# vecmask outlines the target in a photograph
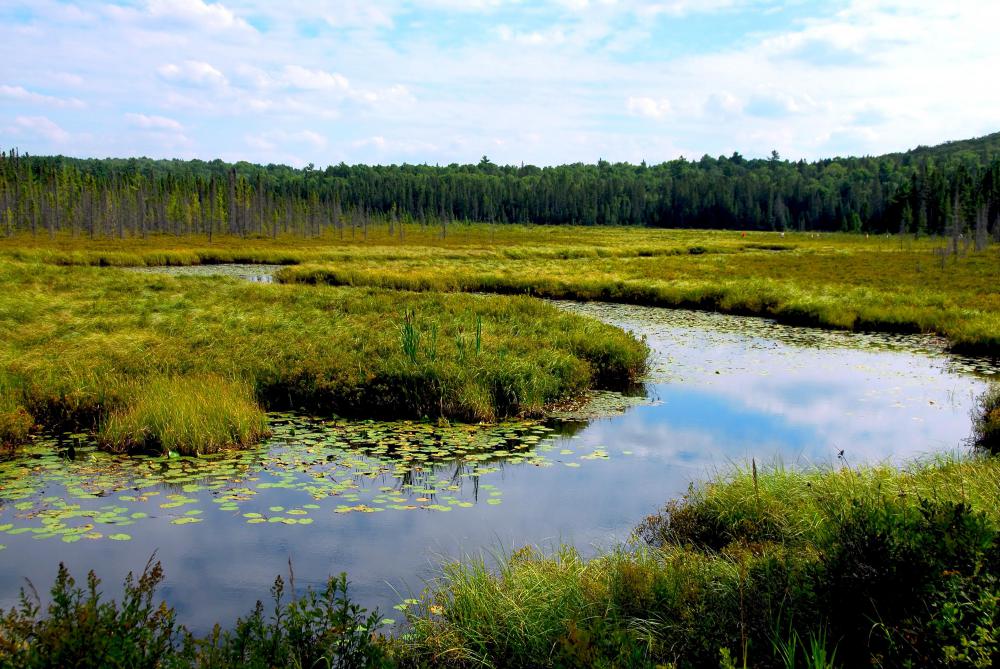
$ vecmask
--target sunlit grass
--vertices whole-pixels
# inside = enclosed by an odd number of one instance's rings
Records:
[[[645,522],[638,533],[645,539],[586,559],[567,546],[548,554],[528,548],[490,559],[472,558],[446,564],[426,596],[408,614],[413,627],[408,649],[417,662],[458,666],[717,666],[721,655],[755,666],[782,666],[791,639],[817,655],[845,657],[846,667],[877,657],[891,665],[915,653],[942,666],[988,666],[998,646],[988,629],[995,619],[995,595],[989,599],[997,565],[989,562],[1000,527],[1000,459],[958,456],[893,468],[805,470],[741,470],[696,488],[688,498]],[[940,640],[918,640],[915,649],[896,645],[911,632],[910,625],[927,626]],[[942,621],[932,613],[951,602],[968,607],[967,617]],[[905,562],[914,550],[935,553],[910,573]],[[966,642],[958,639],[950,651],[939,644],[968,634],[965,662],[950,660]],[[856,554],[858,538],[870,542],[871,554]],[[910,607],[893,611],[895,597],[909,600]],[[885,612],[884,621],[871,620],[871,607]],[[888,584],[889,593],[865,589],[881,583]],[[859,572],[842,572],[856,560]]]
[[[994,354],[1000,347],[1000,247],[948,256],[939,253],[945,244],[941,239],[810,233],[747,233],[720,231],[468,224],[453,224],[443,239],[437,226],[410,226],[402,239],[383,226],[371,226],[366,239],[340,239],[335,233],[312,239],[288,237],[253,239],[156,236],[148,239],[94,240],[21,236],[0,241],[0,255],[43,263],[139,266],[239,262],[296,265],[281,272],[282,281],[434,291],[475,291],[704,309],[772,317],[788,323],[838,328],[937,333],[947,337],[957,349]]]
[[[185,455],[214,453],[226,449],[248,447],[269,434],[266,415],[256,400],[252,385],[244,381],[225,379],[215,375],[200,374],[170,377],[156,376],[134,380],[123,392],[124,406],[111,411],[101,424],[98,433],[98,441],[110,450],[119,452],[142,451],[174,452]]]
[[[175,411],[179,432],[194,438],[196,402],[184,399],[186,377],[205,374],[249,382],[254,399],[265,408],[301,408],[318,413],[375,417],[448,417],[477,422],[542,412],[547,406],[595,387],[625,386],[639,377],[645,368],[646,346],[627,333],[589,318],[567,314],[550,305],[528,299],[446,294],[404,294],[374,289],[254,285],[231,279],[145,275],[114,269],[60,266],[5,260],[0,263],[0,323],[6,335],[0,343],[0,370],[8,381],[10,393],[42,426],[95,428],[109,415],[119,416],[112,444],[145,443],[143,435],[124,436],[126,426],[140,430],[142,421],[128,413],[140,392],[149,392],[148,379],[176,377],[176,389],[163,393],[165,412]],[[401,342],[398,324],[412,313],[412,328],[421,335],[419,348],[408,355]],[[161,435],[172,417],[158,415]],[[479,349],[463,343],[476,341],[476,332],[482,332]],[[226,400],[238,407],[245,392]]]

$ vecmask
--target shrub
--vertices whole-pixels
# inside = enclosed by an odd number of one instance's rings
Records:
[[[0,666],[41,668],[74,667],[81,669],[127,668],[143,669],[163,666],[185,646],[186,631],[176,623],[174,610],[153,602],[155,589],[163,578],[162,567],[158,564],[148,564],[138,580],[130,573],[126,579],[122,605],[101,600],[100,581],[92,571],[88,575],[86,588],[79,587],[64,565],[60,563],[56,580],[51,590],[51,602],[42,617],[40,599],[36,592],[31,597],[22,589],[19,606],[0,617]]]
[[[973,410],[973,434],[971,440],[974,448],[996,455],[1000,455],[1000,384],[994,384],[978,398],[977,404]]]
[[[104,669],[178,669],[186,667],[204,669],[295,667],[302,669],[348,669],[389,666],[386,643],[376,632],[381,620],[377,611],[369,613],[349,599],[346,575],[330,578],[321,593],[310,589],[301,597],[284,604],[284,582],[279,576],[272,589],[274,613],[267,619],[260,601],[250,615],[237,621],[232,630],[222,631],[218,625],[207,638],[197,638],[176,622],[175,612],[164,603],[154,603],[155,594],[164,577],[160,563],[149,562],[138,580],[130,573],[126,579],[122,604],[102,600],[99,579],[90,571],[85,589],[79,587],[62,563],[51,591],[51,601],[43,616],[39,596],[22,591],[19,606],[0,616],[0,667]]]

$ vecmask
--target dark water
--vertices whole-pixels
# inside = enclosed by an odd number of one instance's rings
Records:
[[[274,415],[275,438],[263,448],[228,459],[114,458],[80,443],[69,458],[68,444],[38,443],[25,455],[0,467],[0,605],[11,606],[25,577],[47,588],[61,559],[79,576],[94,567],[113,593],[127,571],[140,568],[154,551],[166,570],[165,598],[178,609],[181,620],[199,631],[247,612],[291,559],[298,587],[321,583],[328,575],[348,571],[356,599],[399,619],[391,607],[433,578],[440,559],[535,544],[544,548],[570,541],[587,553],[626,538],[637,522],[694,482],[748,461],[841,466],[840,450],[850,465],[887,461],[898,463],[927,454],[958,450],[970,430],[969,409],[997,368],[987,361],[945,355],[934,338],[836,333],[779,326],[764,320],[624,306],[564,304],[564,308],[593,315],[646,336],[655,354],[645,399],[617,415],[591,420],[509,425],[483,429],[405,423],[315,422],[294,416]]]

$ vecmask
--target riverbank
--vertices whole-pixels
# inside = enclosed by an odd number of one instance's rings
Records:
[[[901,470],[885,467],[804,471],[743,469],[695,488],[690,495],[648,518],[637,530],[638,542],[587,561],[569,546],[550,556],[528,548],[503,557],[495,569],[478,560],[446,565],[436,591],[413,608],[408,651],[427,664],[449,666],[569,666],[786,667],[917,666],[990,667],[1000,659],[997,585],[1000,581],[1000,459],[980,457],[920,463]]]
[[[597,388],[623,387],[635,382],[645,370],[647,350],[643,343],[618,329],[528,298],[404,293],[388,290],[255,285],[227,279],[146,275],[106,269],[3,260],[0,264],[0,320],[6,333],[0,345],[0,440],[9,448],[24,438],[26,425],[94,432],[112,450],[172,450],[201,453],[248,445],[266,435],[264,409],[304,409],[319,415],[446,419],[492,422],[507,417],[541,414],[547,406]]]
[[[410,628],[398,636],[378,637],[381,616],[352,604],[344,580],[332,579],[324,590],[289,597],[283,580],[272,591],[280,617],[269,620],[261,609],[203,639],[188,634],[171,608],[160,608],[155,590],[164,576],[158,565],[149,565],[142,578],[127,582],[123,607],[101,600],[96,586],[78,589],[62,569],[51,594],[60,603],[43,610],[30,605],[0,618],[0,660],[19,666],[73,657],[85,666],[106,666],[110,658],[123,658],[127,666],[314,666],[320,660],[342,666],[435,666],[808,667],[891,666],[991,667],[1000,657],[997,584],[1000,579],[1000,459],[971,456],[920,462],[905,468],[877,467],[796,471],[750,467],[695,487],[686,498],[670,504],[639,527],[635,541],[587,561],[569,546],[549,555],[528,547],[504,556],[494,568],[474,559],[448,564],[425,596],[402,603]]]

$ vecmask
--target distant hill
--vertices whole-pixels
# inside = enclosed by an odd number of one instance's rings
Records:
[[[886,158],[898,158],[904,160],[920,160],[928,158],[943,159],[961,155],[974,156],[984,161],[1000,156],[1000,132],[976,138],[951,141],[933,146],[919,146],[903,153],[897,153],[887,154]]]

